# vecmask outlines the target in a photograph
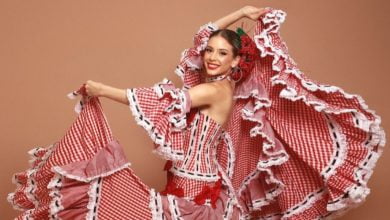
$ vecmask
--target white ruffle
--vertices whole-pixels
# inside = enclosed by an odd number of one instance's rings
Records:
[[[234,177],[233,176],[234,169],[235,163],[235,155],[233,143],[230,136],[227,132],[223,132],[222,136],[224,141],[227,146],[228,150],[228,159],[227,172],[227,176],[230,178]]]
[[[169,195],[167,195],[167,197],[169,204],[169,208],[172,218],[172,219],[176,220],[180,220],[184,219],[179,216],[181,216],[180,211],[180,210],[177,204],[177,199],[176,201],[175,196]]]
[[[171,144],[166,141],[163,135],[155,131],[153,123],[147,118],[145,116],[142,111],[138,105],[138,101],[135,93],[135,89],[127,89],[127,97],[129,101],[129,106],[134,117],[138,125],[142,126],[147,132],[150,137],[153,141],[158,146],[153,152],[165,158],[163,159],[176,161],[177,160],[183,160],[184,156],[181,151],[173,151]]]
[[[9,193],[7,196],[7,200],[12,206],[15,210],[24,211],[26,211],[26,209],[21,207],[15,203],[14,202],[15,193]]]
[[[229,198],[226,205],[225,210],[225,212],[223,218],[225,220],[230,220],[233,212],[234,201],[233,198]]]
[[[27,186],[24,191],[24,193],[30,202],[32,202],[37,208],[38,202],[34,194],[37,188],[36,182],[34,178],[34,176],[37,170],[45,163],[47,159],[51,154],[56,145],[52,144],[54,145],[50,145],[46,148],[34,148],[28,151],[28,155],[29,154],[31,158],[29,162],[31,168],[25,171],[27,180]],[[7,201],[14,207],[12,208],[22,211],[26,211],[26,209],[18,205],[14,202],[15,193],[9,193],[7,197]],[[22,185],[17,180],[16,175],[18,174],[15,174],[12,179],[12,182],[17,185],[15,186],[17,187],[16,192]],[[37,156],[38,151],[47,151],[41,156]],[[28,216],[27,214],[24,216]]]
[[[168,170],[177,176],[178,176],[189,179],[200,181],[213,182],[218,181],[220,177],[219,177],[217,173],[206,173],[198,172],[191,170],[187,170],[175,167],[176,166],[172,166],[170,170]]]
[[[332,115],[325,115],[323,116],[327,122],[329,129],[330,134],[329,135],[333,140],[333,148],[334,150],[331,158],[332,158],[327,166],[322,170],[321,175],[325,181],[329,179],[329,177],[335,174],[337,168],[341,166],[345,161],[347,154],[347,143],[345,135],[340,131],[340,127],[336,121],[330,116]],[[339,148],[336,146],[340,146]],[[334,131],[335,135],[333,133]]]
[[[59,219],[58,214],[57,216],[58,212],[59,212],[65,208],[61,205],[62,196],[60,193],[60,189],[62,185],[62,183],[63,177],[59,174],[55,174],[49,183],[47,187],[50,190],[49,195],[52,198],[50,203],[49,208],[50,219],[56,220],[54,219]]]
[[[364,122],[359,128],[365,131],[369,131],[378,132],[383,129],[377,129],[381,121],[380,117],[372,110],[370,110],[361,96],[347,93],[341,88],[334,86],[317,84],[314,82],[303,79],[301,71],[296,67],[295,63],[287,53],[287,48],[284,43],[281,50],[274,46],[268,34],[271,33],[277,33],[281,23],[283,23],[285,19],[286,13],[280,10],[274,10],[268,14],[262,20],[264,24],[269,26],[260,32],[260,34],[254,36],[255,42],[258,48],[261,52],[261,56],[264,57],[269,55],[273,57],[273,62],[272,69],[280,73],[272,77],[272,85],[281,84],[287,87],[281,91],[280,96],[281,97],[294,101],[300,100],[304,101],[307,105],[312,106],[318,111],[322,111],[326,113],[340,114],[350,112],[358,113],[357,109],[349,109],[333,110],[327,109],[326,104],[307,100],[307,97],[303,96],[299,96],[294,88],[288,87],[286,82],[278,78],[281,73],[292,74],[299,79],[303,87],[313,92],[319,90],[328,93],[340,92],[345,98],[349,99],[356,98],[363,109],[373,115],[375,119],[372,121],[368,120],[364,115],[360,114],[356,116]],[[284,60],[281,62],[292,62],[293,65],[288,65],[288,68],[282,71],[277,64],[280,60]],[[381,134],[378,134],[381,138],[380,146],[384,146],[385,141]]]
[[[89,200],[87,205],[88,211],[86,218],[88,220],[93,220],[97,219],[98,206],[99,206],[101,190],[101,184],[103,180],[101,177],[96,179],[95,179],[90,183],[90,187],[88,191]]]
[[[163,210],[161,197],[159,193],[157,192],[152,188],[151,190],[150,188],[150,198],[149,207],[151,211],[153,220],[159,220],[163,219]]]
[[[187,102],[186,97],[183,90],[180,90],[172,88],[167,89],[163,87],[168,86],[173,86],[172,82],[171,81],[167,79],[163,79],[163,81],[154,85],[154,90],[159,98],[163,98],[164,94],[169,94],[174,101],[164,110],[168,113],[178,109],[179,113],[177,114],[173,114],[169,116],[169,121],[173,126],[172,128],[177,131],[179,131],[185,128],[187,124],[186,123],[186,109],[190,107],[185,105],[189,102]]]
[[[275,186],[271,191],[265,192],[265,197],[260,199],[256,199],[252,201],[252,205],[253,204],[251,208],[254,210],[261,210],[262,207],[271,203],[283,190],[285,186],[284,183],[277,179],[274,175],[270,168],[265,168],[259,167],[255,170],[246,177],[239,188],[238,192],[238,196],[241,196],[247,185],[253,180],[259,177],[262,171],[263,172],[267,173],[268,176],[266,180],[265,180],[267,184],[275,184]]]
[[[325,85],[318,84],[304,79],[302,73],[297,67],[295,62],[291,59],[287,53],[287,46],[283,43],[280,45],[274,45],[269,33],[278,33],[281,24],[285,19],[286,13],[280,10],[273,10],[261,19],[265,27],[258,35],[254,36],[255,43],[260,51],[262,57],[269,56],[273,56],[272,69],[280,73],[272,77],[272,85],[282,84],[286,87],[279,93],[280,97],[293,101],[302,100],[306,105],[311,106],[317,111],[331,114],[352,113],[356,120],[355,127],[359,128],[371,135],[371,141],[365,146],[369,147],[371,156],[361,163],[356,172],[356,180],[363,186],[353,186],[349,193],[349,198],[341,198],[337,204],[328,204],[328,211],[334,211],[339,210],[343,212],[346,205],[350,206],[354,203],[363,201],[369,192],[366,183],[373,168],[382,151],[385,144],[385,135],[383,129],[380,127],[381,119],[373,110],[370,110],[361,96],[349,94],[340,88],[335,86]],[[357,99],[361,107],[367,112],[373,115],[374,120],[370,120],[364,115],[360,113],[355,109],[346,108],[337,110],[328,108],[327,104],[322,102],[309,100],[305,95],[300,95],[294,88],[290,87],[286,81],[280,78],[281,74],[292,74],[298,79],[303,87],[313,92],[318,90],[323,92],[330,93],[340,92],[346,99]],[[335,169],[345,162],[346,141],[341,132],[337,132],[338,136],[338,140],[341,145],[340,151],[341,155],[337,160],[331,172],[325,174],[324,171],[330,167],[328,166],[322,173],[326,180],[335,173]],[[287,68],[283,70],[278,67],[279,62],[283,62]],[[329,116],[329,121],[335,125],[337,130],[337,125]],[[378,149],[374,151],[373,147],[378,145]],[[364,172],[368,175],[363,175],[359,172]],[[304,206],[308,208],[309,204]],[[361,178],[365,176],[365,179]]]
[[[288,219],[293,216],[303,212],[304,211],[313,205],[319,199],[323,197],[324,193],[326,193],[325,189],[320,189],[313,192],[307,196],[301,201],[294,206],[287,210],[282,213],[278,213],[270,214],[269,215],[260,217],[259,219],[265,220],[278,219]],[[323,216],[318,216],[321,217]]]

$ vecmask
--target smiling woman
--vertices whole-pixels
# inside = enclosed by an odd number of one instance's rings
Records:
[[[210,35],[210,39],[204,51],[203,56],[203,60],[206,72],[207,75],[211,76],[228,74],[230,70],[238,65],[240,59],[239,52],[241,48],[241,41],[239,35],[233,31],[226,29],[222,29],[224,30],[219,30]]]
[[[48,148],[38,148],[31,151],[32,166],[29,170],[15,175],[16,191],[7,197],[10,203],[23,211],[18,218],[53,219],[195,219],[311,219],[335,217],[362,202],[369,193],[367,183],[385,144],[385,136],[380,124],[380,117],[367,107],[360,96],[346,93],[339,87],[320,84],[310,79],[296,66],[279,34],[280,25],[285,21],[286,13],[277,9],[246,6],[215,21],[202,26],[194,38],[194,46],[184,51],[176,72],[183,80],[183,88],[177,88],[167,79],[149,88],[120,89],[89,80],[77,91],[71,94],[70,98],[82,97],[77,109],[80,115],[63,138]],[[98,98],[106,98],[128,105],[137,123],[147,132],[155,146],[154,152],[166,160],[167,184],[161,192],[143,183],[130,166],[118,141],[114,139]],[[242,18],[249,18],[256,22],[253,39],[240,30],[236,32],[224,28]]]

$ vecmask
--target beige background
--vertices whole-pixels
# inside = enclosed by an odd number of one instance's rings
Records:
[[[36,146],[46,146],[60,139],[76,117],[73,109],[75,102],[66,98],[67,93],[77,88],[86,80],[91,79],[121,88],[149,86],[165,77],[180,82],[173,72],[184,48],[191,46],[192,36],[202,24],[216,19],[244,5],[269,6],[285,10],[288,14],[287,19],[281,30],[283,38],[288,44],[290,52],[301,68],[309,77],[318,81],[342,87],[347,92],[361,95],[370,107],[382,116],[383,125],[389,134],[389,67],[390,3],[386,0],[330,0],[326,1],[298,0],[239,1],[235,0],[170,0],[64,1],[42,0],[38,1],[0,0],[0,75],[1,120],[0,213],[1,219],[10,219],[17,214],[6,201],[6,194],[16,188],[11,182],[12,174],[28,168],[26,151]],[[126,153],[138,175],[150,186],[161,189],[165,182],[165,173],[161,172],[163,162],[151,153],[152,145],[145,132],[134,123],[127,106],[104,99],[103,106],[115,135],[125,148]],[[369,184],[372,191],[365,204],[349,213],[341,219],[387,219],[390,194],[389,156],[386,149]]]

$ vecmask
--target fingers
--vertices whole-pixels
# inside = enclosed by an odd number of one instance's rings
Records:
[[[249,18],[253,20],[255,20],[259,19],[259,17],[268,12],[272,10],[269,8],[259,8],[251,6],[247,6],[243,8],[243,10],[244,14]]]
[[[94,91],[96,89],[94,89],[96,82],[95,82],[91,80],[87,80],[83,87],[84,88],[84,92],[85,94],[83,95],[90,96],[95,96]]]

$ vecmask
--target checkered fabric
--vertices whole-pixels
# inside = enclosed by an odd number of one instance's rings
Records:
[[[256,62],[251,75],[244,82],[237,86],[236,90],[245,92],[236,94],[236,103],[225,133],[231,141],[231,147],[228,141],[220,142],[217,149],[217,155],[219,163],[227,173],[231,174],[230,182],[234,189],[244,216],[262,219],[311,219],[327,217],[335,217],[362,202],[369,193],[367,185],[368,180],[385,144],[385,134],[380,126],[381,118],[368,108],[361,96],[349,94],[335,86],[322,84],[310,79],[300,71],[288,52],[286,44],[282,40],[279,33],[280,25],[285,21],[286,13],[280,10],[271,10],[259,18],[253,39],[262,56]],[[194,65],[205,43],[209,34],[217,29],[214,24],[208,24],[195,37],[195,47],[185,51],[184,56],[176,71],[183,80],[184,88],[190,88],[200,83],[199,66]],[[283,146],[276,149],[276,145]]]
[[[170,82],[165,80],[151,88],[128,89],[127,94],[132,112],[138,124],[145,129],[155,144],[155,152],[172,163],[168,170],[173,176],[171,180],[174,186],[183,190],[184,196],[180,198],[169,194],[165,196],[149,188],[133,173],[124,157],[119,144],[113,139],[97,98],[83,104],[84,108],[68,132],[59,142],[48,148],[38,148],[30,152],[33,158],[32,168],[15,176],[17,190],[7,198],[15,207],[24,210],[19,219],[30,217],[37,219],[57,218],[72,219],[152,219],[214,219],[223,212],[221,219],[312,219],[338,216],[346,210],[362,202],[369,193],[367,183],[385,144],[385,134],[380,125],[380,117],[370,110],[360,96],[348,94],[340,88],[315,82],[302,73],[288,53],[287,47],[280,37],[279,30],[286,17],[285,12],[273,9],[259,18],[253,39],[261,54],[251,74],[236,86],[235,95],[236,100],[231,117],[225,129],[207,116],[197,111],[188,113],[189,106],[187,89],[200,83],[201,55],[211,33],[219,28],[211,23],[204,25],[194,37],[194,47],[184,51],[175,72],[182,78],[184,85],[183,89],[174,88]],[[222,192],[216,203],[217,209],[210,208],[209,189],[222,178]],[[204,205],[195,204],[193,200],[202,190],[206,199]]]
[[[151,219],[151,213],[149,207],[149,188],[141,182],[139,178],[134,175],[123,155],[125,155],[118,144],[114,140],[98,99],[94,98],[87,100],[83,98],[83,109],[64,137],[58,142],[47,148],[37,148],[30,151],[32,158],[30,169],[15,175],[14,181],[17,185],[17,190],[9,195],[8,200],[14,207],[24,211],[15,219],[94,219],[98,218],[105,219]]]

